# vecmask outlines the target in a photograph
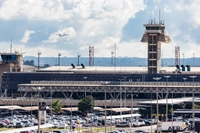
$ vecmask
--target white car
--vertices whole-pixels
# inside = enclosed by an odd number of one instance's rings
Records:
[[[68,127],[68,124],[64,123],[59,123],[57,127],[59,128],[63,128],[64,129]]]
[[[133,127],[142,126],[146,125],[145,124],[144,120],[133,120],[131,124],[132,124]]]
[[[123,122],[119,122],[117,125],[116,123],[116,127],[130,127],[130,123],[126,121],[121,121]]]

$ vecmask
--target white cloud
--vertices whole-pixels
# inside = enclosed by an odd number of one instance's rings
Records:
[[[27,52],[26,55],[37,55],[37,51],[40,50],[43,56],[52,56],[54,53],[56,56],[59,50],[63,56],[76,56],[78,52],[83,56],[88,56],[88,49],[90,45],[94,46],[96,57],[100,56],[104,56],[110,57],[116,42],[117,46],[117,56],[147,57],[147,49],[146,44],[142,44],[139,38],[133,38],[127,41],[122,42],[121,38],[123,34],[122,31],[123,27],[128,23],[130,18],[135,19],[131,26],[139,23],[141,31],[144,31],[143,23],[148,22],[149,18],[143,15],[153,11],[152,16],[158,14],[158,9],[163,9],[165,22],[167,26],[166,30],[169,34],[172,40],[171,44],[163,44],[162,47],[164,57],[174,57],[174,46],[181,46],[181,51],[185,51],[188,50],[188,56],[196,50],[198,50],[200,42],[193,40],[197,38],[192,38],[192,31],[200,26],[200,20],[198,16],[200,13],[199,6],[200,2],[196,1],[188,2],[181,0],[176,1],[172,0],[165,2],[160,0],[148,1],[146,5],[142,1],[130,0],[66,0],[4,0],[3,4],[0,7],[0,22],[4,22],[5,31],[10,28],[10,23],[16,29],[11,33],[7,33],[15,39],[13,46],[20,48]],[[1,38],[0,46],[5,44],[5,42],[10,43],[9,40],[2,40],[7,38]],[[56,34],[61,34],[64,33],[70,34],[68,36],[60,37]],[[138,30],[133,29],[133,32],[137,34]],[[31,34],[35,34],[32,38],[29,42]],[[187,36],[188,41],[184,42]],[[190,24],[189,28],[185,25]],[[26,45],[20,43],[20,42],[28,44]],[[7,51],[7,49],[3,48],[1,49]],[[31,48],[30,45],[34,45]],[[131,33],[129,36],[132,37]]]
[[[59,41],[57,40],[63,40],[64,37],[66,41],[67,40],[74,38],[76,35],[77,34],[74,28],[72,27],[68,27],[70,28],[63,28],[63,29],[56,31],[58,32],[53,33],[49,36],[48,40],[45,40],[42,42],[47,43],[55,43]],[[59,36],[60,33],[62,35],[65,34],[67,35],[61,36]]]
[[[32,31],[26,30],[22,39],[21,40],[22,43],[27,43],[30,38],[30,35],[35,33],[35,31],[30,30]]]

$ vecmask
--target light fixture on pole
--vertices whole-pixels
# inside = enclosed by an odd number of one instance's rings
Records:
[[[193,81],[193,85],[192,96],[192,112],[193,124],[192,124],[194,129],[195,129],[195,123],[194,119],[195,115],[194,108],[195,103],[194,102],[194,79],[198,76],[190,76],[190,79],[191,77]],[[192,131],[195,132],[194,130]]]
[[[163,76],[165,77],[167,81],[166,85],[167,87],[166,100],[166,121],[168,121],[168,79],[172,76],[166,75],[168,76]]]
[[[152,79],[156,80],[157,84],[156,95],[157,102],[156,106],[157,110],[156,108],[157,112],[157,116],[156,114],[157,118],[157,128],[156,132],[158,133],[158,125],[159,117],[158,113],[159,115],[158,102],[158,81],[162,78],[160,77],[155,77]]]
[[[86,81],[87,77],[83,77],[83,78],[85,81],[85,87],[84,92],[86,98]]]
[[[38,51],[38,71],[40,68],[40,57],[41,53],[42,52]]]
[[[61,53],[58,53],[58,66],[60,66],[60,59]]]
[[[187,79],[188,78],[183,78],[184,82],[184,98],[185,96],[185,82]]]
[[[104,106],[105,110],[104,108],[105,112],[105,120],[104,118],[105,131],[104,132],[106,133],[107,123],[107,111],[106,98],[107,94],[106,96],[107,90],[106,85],[107,85],[111,82],[107,81],[103,81],[100,83],[104,85],[104,104],[105,108]]]

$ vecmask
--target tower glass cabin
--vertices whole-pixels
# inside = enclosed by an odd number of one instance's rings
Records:
[[[156,21],[151,20],[148,24],[144,24],[146,30],[141,40],[141,42],[149,44],[148,45],[148,73],[159,73],[161,69],[161,43],[167,43],[171,42],[171,40],[169,36],[165,33],[165,26],[163,22],[161,21],[158,23],[154,22]]]

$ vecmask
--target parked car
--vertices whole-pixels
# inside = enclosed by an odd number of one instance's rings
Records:
[[[25,127],[30,127],[34,125],[34,124],[30,122],[28,120],[24,120],[20,122],[24,123]]]
[[[64,128],[64,129],[68,127],[68,124],[65,123],[61,123],[56,127],[60,128]]]
[[[111,131],[107,133],[120,133],[120,132],[116,130],[117,131]]]
[[[93,122],[88,122],[90,123],[83,124],[82,126],[86,127],[97,126],[97,123]]]
[[[118,132],[121,133],[126,133],[126,131],[122,129],[119,129]]]
[[[131,124],[132,124],[133,127],[142,126],[146,125],[145,124],[144,120],[133,120]]]
[[[126,121],[122,121],[124,122],[118,122],[120,123],[116,124],[116,127],[130,127],[130,123]]]
[[[17,128],[21,128],[25,127],[25,124],[21,122],[16,122],[15,128],[16,127]]]
[[[8,127],[8,124],[4,123],[5,122],[0,122],[0,127]]]
[[[146,126],[152,125],[151,124],[151,122],[147,120],[144,120]]]
[[[8,126],[9,128],[14,127],[16,127],[16,122],[10,122]]]
[[[53,133],[69,133],[69,131],[67,130],[54,130]]]
[[[143,130],[136,130],[132,133],[149,133]]]
[[[148,119],[149,122],[153,124],[156,124],[157,123],[157,119]]]

